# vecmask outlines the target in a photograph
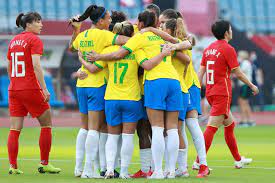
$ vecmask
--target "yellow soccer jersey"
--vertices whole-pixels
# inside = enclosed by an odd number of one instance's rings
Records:
[[[191,60],[191,61],[188,67],[185,79],[185,82],[188,89],[192,86],[194,85],[198,87],[199,88],[201,88],[197,74],[194,69],[192,59],[192,52],[191,50],[187,50],[187,54],[188,54]]]
[[[82,32],[78,35],[73,43],[73,48],[82,52],[84,56],[84,59],[86,59],[85,56],[86,52],[94,51],[98,53],[100,53],[104,48],[113,44],[114,44],[116,39],[117,35],[112,33],[111,31],[96,29],[97,28],[93,29],[89,29]],[[77,87],[100,87],[105,84],[106,84],[107,74],[107,69],[104,69],[101,71],[93,74],[88,71],[83,65],[81,69],[81,70],[86,72],[88,75],[87,79],[82,80],[78,79],[77,82]]]
[[[188,93],[188,89],[185,83],[184,78],[184,72],[185,66],[179,59],[174,56],[172,58],[172,63],[177,72],[179,76],[179,80],[181,85],[181,88],[182,92],[187,93]],[[185,54],[187,54],[186,52],[188,51],[181,51]]]
[[[106,90],[105,96],[105,100],[132,100],[137,101],[141,99],[141,94],[138,77],[138,70],[139,64],[140,64],[147,59],[143,50],[137,50],[137,51],[130,54],[129,54],[122,59],[117,61],[106,61],[109,73],[109,78]],[[117,51],[121,47],[117,46],[111,46],[109,47],[104,49],[102,53],[111,53]]]
[[[146,32],[142,34],[140,33],[135,34],[132,38],[130,38],[127,42],[123,47],[123,48],[127,50],[131,53],[134,51],[141,49],[144,50],[145,53],[148,59],[150,59],[156,56],[161,53],[162,46],[161,45],[165,44],[165,41],[160,37],[151,32]],[[149,71],[145,71],[144,74],[144,78],[147,80],[155,80],[160,78],[164,78],[180,80],[179,79],[177,72],[173,66],[171,60],[171,56],[166,56],[161,63]]]

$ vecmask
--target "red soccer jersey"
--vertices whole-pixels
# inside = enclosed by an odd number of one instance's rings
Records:
[[[23,32],[23,33],[16,35],[10,42],[8,49],[7,58],[9,62],[10,69],[9,71],[11,80],[10,83],[9,90],[23,90],[40,89],[40,86],[34,72],[34,70],[32,62],[32,55],[37,54],[42,55],[43,53],[43,44],[39,37],[36,35],[30,32]]]
[[[217,40],[211,44],[204,50],[201,65],[206,67],[206,96],[218,95],[222,95],[232,97],[232,91],[231,82],[230,78],[231,70],[239,66],[239,64],[237,60],[237,55],[235,49],[224,40]]]

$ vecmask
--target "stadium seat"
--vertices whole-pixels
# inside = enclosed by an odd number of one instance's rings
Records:
[[[50,99],[50,103],[51,107],[64,107],[64,103],[61,101],[57,100],[53,84],[53,78],[50,76],[46,76],[44,77],[45,79],[46,85],[51,96]]]

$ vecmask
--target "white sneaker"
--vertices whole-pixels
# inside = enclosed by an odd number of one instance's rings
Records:
[[[175,173],[175,176],[178,177],[189,177],[190,176],[188,172],[188,170],[184,171],[183,171],[179,169],[177,169]]]
[[[252,159],[250,158],[241,157],[241,160],[239,161],[235,161],[234,166],[235,164],[235,168],[239,169],[244,167],[244,165],[247,165],[251,163],[252,161]]]
[[[75,177],[81,177],[83,171],[78,169],[75,169],[74,172]]]
[[[114,178],[114,172],[108,172],[108,170],[105,174],[105,179],[110,179]]]
[[[90,173],[89,173],[85,171],[84,171],[81,176],[81,178],[85,179],[89,179],[94,177],[93,176],[92,172]]]
[[[125,174],[120,174],[119,178],[122,179],[131,179],[131,178],[128,174],[124,175]]]
[[[152,175],[149,177],[147,178],[150,179],[164,179],[165,178],[163,172],[164,171],[160,171],[158,172],[154,171]]]
[[[192,169],[195,170],[199,170],[200,168],[200,163],[198,163],[195,161],[192,166]]]
[[[171,172],[169,172],[167,176],[166,175],[167,179],[173,179],[177,176],[175,176],[175,171]]]

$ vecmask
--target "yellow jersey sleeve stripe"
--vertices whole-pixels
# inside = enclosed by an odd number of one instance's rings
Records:
[[[147,60],[149,59],[146,58],[142,60],[139,64],[139,65],[143,65],[141,64],[143,63]]]
[[[118,34],[115,34],[114,39],[113,37],[112,45],[115,45],[116,40],[118,36]]]
[[[103,69],[103,67],[99,64],[95,62],[94,63],[98,68]]]
[[[177,56],[176,55],[176,51],[175,50],[172,56],[173,57]]]
[[[129,53],[130,53],[134,52],[129,48],[124,45],[121,47],[129,51]]]

